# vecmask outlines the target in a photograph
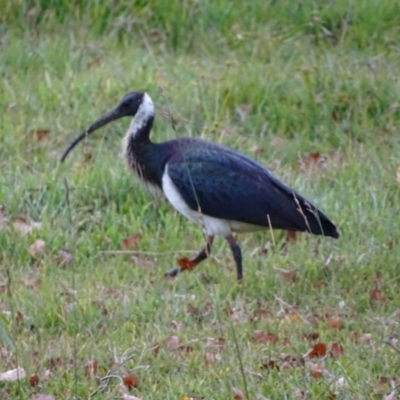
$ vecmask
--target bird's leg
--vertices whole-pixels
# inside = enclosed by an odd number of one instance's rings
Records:
[[[243,277],[242,258],[241,250],[235,239],[232,235],[230,235],[226,237],[227,242],[228,242],[232,252],[236,265],[237,274],[237,278],[240,282],[241,281]]]
[[[178,266],[173,268],[166,272],[166,276],[172,277],[176,276],[180,272],[187,270],[193,270],[198,264],[204,260],[210,255],[211,247],[213,242],[214,236],[207,236],[207,240],[206,247],[201,250],[197,255],[189,259],[185,257],[177,260]]]

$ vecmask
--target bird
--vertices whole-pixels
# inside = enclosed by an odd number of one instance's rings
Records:
[[[177,260],[177,265],[166,272],[166,276],[173,277],[184,270],[192,270],[210,255],[214,237],[224,237],[229,245],[236,267],[237,281],[243,280],[243,270],[242,252],[234,234],[239,233],[275,229],[303,232],[335,238],[339,237],[338,229],[327,217],[308,200],[286,185],[263,165],[241,152],[217,143],[193,137],[180,137],[160,143],[151,141],[150,136],[155,117],[155,108],[151,97],[145,92],[130,92],[113,108],[98,119],[75,138],[61,156],[62,163],[73,148],[90,134],[109,123],[124,117],[131,117],[131,123],[122,141],[123,154],[129,167],[148,188],[163,192],[169,203],[180,213],[188,219],[202,227],[206,238],[206,245],[192,258],[181,258]]]

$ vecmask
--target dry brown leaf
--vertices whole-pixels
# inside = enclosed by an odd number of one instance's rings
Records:
[[[22,279],[22,281],[27,288],[30,289],[34,289],[38,288],[41,282],[41,279],[39,278],[29,278],[31,279],[26,278],[24,279]]]
[[[361,334],[360,338],[360,342],[370,342],[372,339],[372,334],[368,333],[363,333],[365,334]]]
[[[297,272],[296,270],[292,270],[278,269],[277,267],[277,270],[280,274],[284,280],[290,283],[294,283],[297,279]]]
[[[334,329],[338,329],[340,330],[344,328],[344,326],[342,320],[340,316],[334,316],[329,319],[328,319],[327,323],[328,327]]]
[[[326,156],[325,156],[319,152],[311,152],[303,154],[299,161],[301,171],[304,173],[309,172],[315,171],[322,168],[326,167],[326,160],[327,160]]]
[[[40,393],[36,393],[29,397],[30,400],[54,400],[56,399],[54,395]]]
[[[137,375],[133,373],[127,373],[123,378],[123,382],[126,387],[130,390],[139,386],[139,379]]]
[[[388,299],[388,297],[377,287],[371,291],[370,294],[370,300],[376,305],[381,305],[387,301]]]
[[[388,395],[384,397],[384,400],[397,400],[398,398],[398,393],[396,389],[392,390]]]
[[[59,250],[57,255],[54,260],[57,265],[63,268],[64,267],[73,262],[74,258],[72,254],[67,249],[63,248]]]
[[[344,349],[342,345],[338,343],[334,342],[331,346],[330,353],[333,358],[337,358],[343,355],[344,353]]]
[[[263,361],[262,368],[270,370],[275,369],[280,370],[279,365],[273,360],[269,360],[264,362]]]
[[[142,400],[142,399],[135,396],[131,395],[127,393],[126,393],[125,389],[121,388],[119,390],[120,395],[123,400]]]
[[[43,255],[45,251],[46,245],[45,241],[41,239],[37,239],[29,248],[29,252],[32,257],[34,258],[38,258]]]
[[[327,350],[327,346],[323,343],[318,343],[313,346],[313,347],[307,354],[308,358],[324,357],[326,354]]]
[[[21,367],[17,367],[17,368],[1,373],[0,374],[0,382],[11,382],[23,379],[26,377],[26,371]]]
[[[225,347],[226,343],[226,339],[222,337],[218,338],[207,338],[207,341],[206,346],[211,349],[215,351],[219,352]]]
[[[254,145],[251,149],[251,152],[255,154],[256,155],[263,154],[265,151],[265,149],[258,145]]]
[[[279,340],[277,335],[272,333],[269,333],[258,330],[256,330],[253,335],[253,340],[257,343],[267,343],[276,344],[278,341]]]
[[[273,315],[271,312],[264,309],[256,309],[253,314],[252,321],[258,321],[264,319],[273,319],[274,316]]]
[[[304,333],[303,336],[305,339],[312,341],[318,340],[320,336],[320,334],[316,332],[312,332],[310,333]]]
[[[166,347],[172,350],[176,350],[179,346],[180,345],[180,341],[178,336],[173,335],[165,339],[164,343]]]
[[[293,391],[293,395],[294,399],[299,400],[307,400],[308,398],[306,392],[298,388],[297,388]]]
[[[28,234],[32,233],[34,229],[40,229],[42,224],[38,222],[33,221],[23,216],[19,216],[14,222],[13,225],[16,230],[23,234]]]
[[[185,324],[179,321],[174,320],[170,322],[172,323],[170,324],[173,329],[178,330],[178,331],[183,329],[185,326]]]
[[[315,363],[309,363],[308,366],[312,377],[317,378],[321,378],[323,375],[323,371],[324,369],[322,365]]]
[[[35,387],[39,384],[40,380],[39,376],[36,374],[37,375],[32,375],[29,380],[29,383],[31,387]]]
[[[33,129],[29,131],[29,136],[33,139],[34,139],[38,141],[43,141],[43,140],[48,138],[50,131],[49,129]]]
[[[232,399],[236,400],[240,400],[244,399],[244,393],[241,389],[234,387],[232,387],[232,392],[233,390],[234,398]]]
[[[339,118],[337,113],[334,109],[331,113],[331,117],[334,122],[338,122],[339,120]]]
[[[236,308],[232,308],[229,312],[230,316],[232,320],[239,321],[243,316],[242,312]]]
[[[85,369],[85,375],[91,378],[95,377],[95,376],[97,372],[98,364],[97,360],[96,360],[92,359],[94,360],[89,360],[86,364]]]
[[[220,355],[218,354],[207,352],[206,352],[204,356],[204,358],[206,366],[210,366],[210,365],[215,363],[216,361],[221,359]]]
[[[130,236],[126,238],[121,241],[121,246],[123,250],[128,250],[136,247],[139,239],[140,239],[141,235],[140,233],[135,233]]]

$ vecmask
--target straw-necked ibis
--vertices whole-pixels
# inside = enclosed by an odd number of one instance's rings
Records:
[[[185,258],[178,260],[179,266],[168,271],[166,275],[173,276],[186,269],[191,270],[210,254],[212,242],[215,236],[223,237],[228,241],[236,264],[237,278],[242,279],[242,259],[241,250],[232,233],[246,232],[270,228],[304,232],[337,238],[339,234],[334,224],[310,202],[283,183],[265,167],[258,162],[235,150],[212,142],[193,138],[179,138],[162,143],[154,143],[149,139],[154,120],[154,104],[147,93],[133,92],[126,95],[121,102],[91,125],[74,140],[62,155],[61,161],[65,160],[70,151],[85,137],[110,122],[123,117],[133,117],[123,142],[123,151],[130,168],[148,185],[162,190],[165,196],[174,208],[190,220],[202,226],[207,236],[206,246],[197,255],[190,259]]]

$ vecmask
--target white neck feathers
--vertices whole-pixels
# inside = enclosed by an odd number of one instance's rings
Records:
[[[154,117],[154,105],[150,97],[147,93],[144,93],[142,102],[141,103],[135,116],[131,122],[129,130],[127,136],[135,137],[140,131],[148,122],[150,118]]]

